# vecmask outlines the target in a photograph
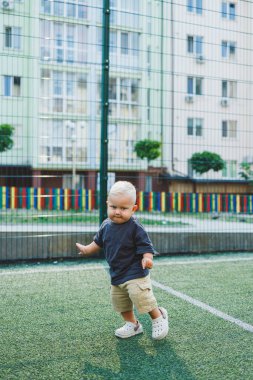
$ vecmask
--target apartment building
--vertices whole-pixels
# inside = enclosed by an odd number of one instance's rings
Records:
[[[221,173],[210,172],[202,177],[236,179],[238,175],[241,161],[253,161],[252,152],[252,84],[249,79],[252,74],[252,3],[244,1],[215,1],[189,0],[187,1],[178,1],[172,13],[174,38],[172,55],[173,59],[173,72],[174,82],[172,91],[174,98],[174,114],[171,122],[174,136],[174,145],[172,161],[172,166],[183,173],[193,174],[188,160],[194,152],[208,150],[219,154],[226,162],[226,168]]]
[[[156,1],[112,0],[110,4],[110,60],[108,137],[109,141],[109,171],[121,175],[142,179],[148,164],[137,158],[134,152],[134,145],[137,140],[147,138],[162,141],[162,155],[152,165],[172,175],[179,175],[183,177],[196,176],[192,171],[189,159],[194,152],[207,150],[220,154],[227,164],[223,172],[208,172],[208,178],[229,179],[239,179],[240,162],[253,161],[252,132],[251,124],[252,120],[252,33],[251,28],[253,13],[251,2],[242,1],[218,1],[209,2],[201,0]],[[96,187],[100,161],[102,25],[102,1],[74,0],[64,1],[38,0],[0,0],[1,103],[0,108],[0,124],[9,123],[15,127],[14,147],[9,151],[0,154],[0,160],[3,176],[21,178],[28,185],[50,187]]]

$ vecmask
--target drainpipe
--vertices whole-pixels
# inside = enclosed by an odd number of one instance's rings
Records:
[[[171,168],[173,172],[175,170],[174,157],[174,78],[174,49],[174,7],[173,0],[171,0],[171,20],[170,25],[171,37],[170,35],[171,41]]]

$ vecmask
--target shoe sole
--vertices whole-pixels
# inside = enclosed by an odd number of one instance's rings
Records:
[[[138,328],[138,330],[128,335],[122,335],[116,332],[115,331],[115,336],[123,339],[132,337],[139,334],[143,333],[143,328],[141,327],[142,328]]]

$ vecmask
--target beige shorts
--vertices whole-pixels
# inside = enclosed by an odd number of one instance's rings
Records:
[[[111,297],[112,303],[114,310],[120,313],[132,310],[134,305],[140,314],[149,312],[157,307],[157,302],[152,290],[152,286],[149,274],[148,276],[141,278],[130,280],[122,284],[116,286],[111,284]]]

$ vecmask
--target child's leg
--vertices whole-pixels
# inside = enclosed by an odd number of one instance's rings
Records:
[[[133,310],[129,310],[131,311],[121,312],[121,314],[123,318],[126,322],[130,322],[136,324],[137,322],[137,320],[134,314]]]
[[[133,303],[140,313],[149,313],[152,320],[152,337],[155,339],[163,339],[168,333],[169,326],[168,325],[168,315],[166,309],[157,306],[157,302],[152,290],[151,282],[149,277],[145,277],[145,278],[134,281],[129,281],[128,286],[129,295]]]
[[[125,321],[125,325],[115,330],[115,335],[120,338],[128,338],[138,334],[142,333],[143,331],[142,325],[138,322],[134,314],[132,301],[129,297],[127,290],[122,286],[115,286],[111,285],[111,297],[113,306],[115,310],[119,312]],[[121,311],[125,309],[127,311]]]
[[[159,318],[162,314],[161,313],[159,308],[158,307],[149,312],[150,317],[153,319]]]

